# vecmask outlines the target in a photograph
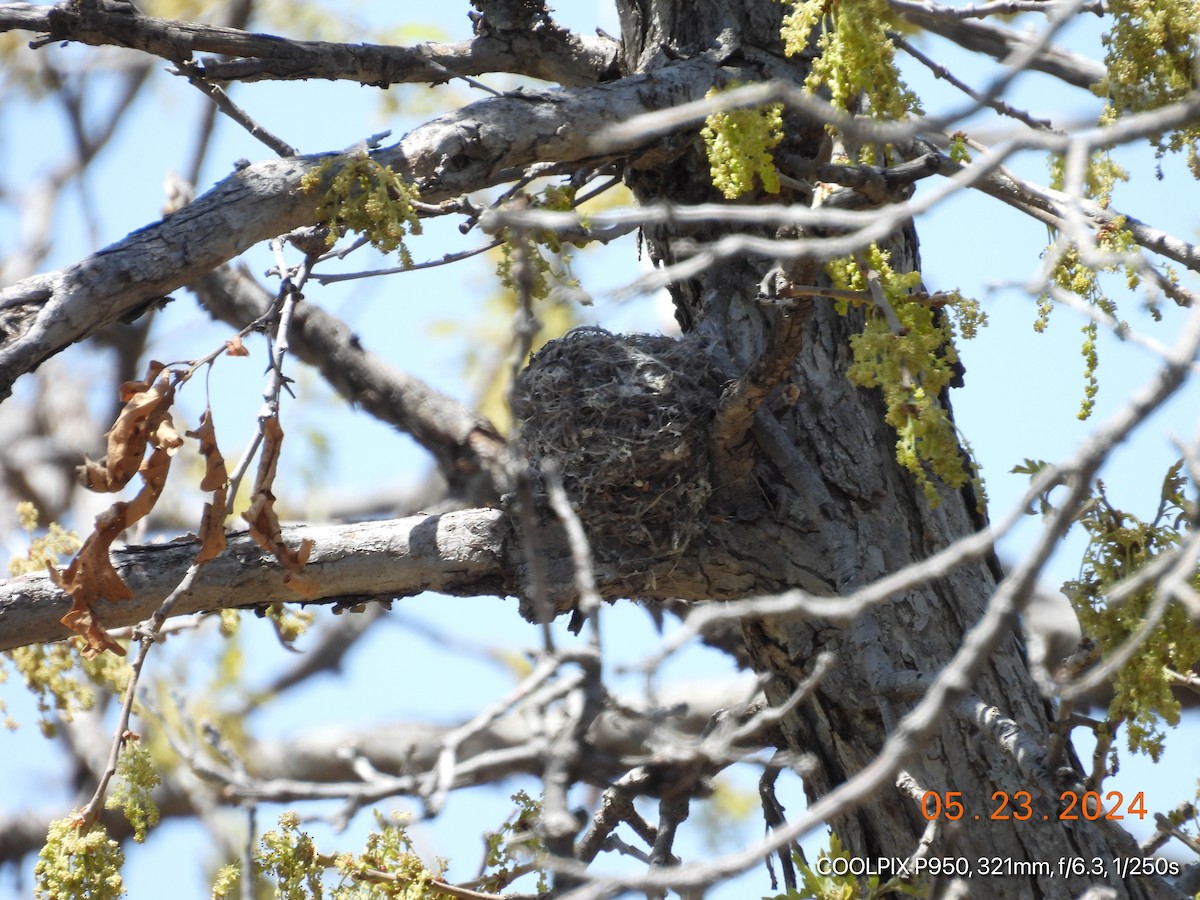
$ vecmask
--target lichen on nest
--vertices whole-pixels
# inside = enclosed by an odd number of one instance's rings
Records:
[[[693,337],[678,339],[653,335],[615,335],[598,328],[580,328],[547,345],[533,357],[514,391],[514,416],[519,425],[520,447],[538,476],[546,459],[556,461],[565,489],[587,531],[597,560],[622,568],[683,553],[694,536],[703,528],[702,515],[713,491],[709,446],[711,424],[723,383],[704,341]]]

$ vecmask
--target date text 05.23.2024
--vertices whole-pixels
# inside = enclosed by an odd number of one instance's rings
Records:
[[[1138,791],[1127,803],[1121,791],[1110,791],[1103,795],[1092,790],[1081,794],[1070,790],[1061,792],[1055,813],[1043,813],[1033,808],[1033,796],[1028,791],[1020,790],[1010,794],[1005,791],[996,791],[991,796],[994,805],[988,810],[973,814],[964,808],[959,791],[927,791],[922,795],[921,808],[925,820],[972,818],[976,820],[1061,821],[1085,819],[1094,821],[1099,819],[1120,820],[1126,818],[1144,819],[1147,814],[1144,792]]]

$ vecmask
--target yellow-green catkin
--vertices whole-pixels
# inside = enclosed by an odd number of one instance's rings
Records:
[[[421,223],[414,205],[419,199],[419,190],[388,166],[382,165],[365,153],[355,155],[332,157],[301,177],[301,189],[310,194],[321,190],[330,171],[334,173],[322,194],[317,209],[318,219],[330,229],[327,241],[330,247],[348,231],[360,232],[382,253],[398,251],[403,265],[412,266],[412,257],[404,243],[406,235],[422,233]]]
[[[572,287],[578,287],[578,281],[571,271],[571,257],[555,230],[534,229],[517,232],[506,228],[502,235],[504,242],[501,246],[497,274],[502,286],[516,294],[520,294],[522,287],[517,276],[522,264],[529,266],[526,276],[526,284],[532,300],[545,300],[550,294],[553,282],[558,281]],[[522,197],[520,201],[531,207],[556,211],[567,211],[573,209],[577,189],[569,185],[551,185],[536,197]],[[556,278],[551,263],[540,249],[545,248],[557,261],[561,269],[560,277]]]
[[[780,189],[779,176],[775,166],[773,151],[783,138],[782,104],[775,103],[760,107],[731,110],[710,115],[701,133],[706,148],[713,185],[728,199],[735,199],[752,191],[757,181],[767,193],[778,193]],[[719,92],[714,88],[705,95],[709,98],[716,96]]]
[[[782,33],[788,55],[800,54],[808,48],[814,28],[821,26],[815,45],[818,52],[804,86],[811,93],[827,92],[833,106],[848,112],[858,112],[860,98],[866,97],[866,108],[861,111],[877,119],[902,119],[921,112],[919,98],[905,85],[895,61],[895,46],[887,32],[901,30],[904,26],[885,0],[781,0],[793,8],[784,18]]]
[[[1097,481],[1079,519],[1089,539],[1078,577],[1064,584],[1063,591],[1072,600],[1085,635],[1095,641],[1105,659],[1139,633],[1139,648],[1117,671],[1112,681],[1113,697],[1107,714],[1112,724],[1124,724],[1129,750],[1146,753],[1157,762],[1167,736],[1163,725],[1176,726],[1180,720],[1181,704],[1175,692],[1176,673],[1190,672],[1200,661],[1200,632],[1189,619],[1187,609],[1179,603],[1169,603],[1156,627],[1143,631],[1145,620],[1158,595],[1154,584],[1125,595],[1117,606],[1109,601],[1109,592],[1164,553],[1176,551],[1184,537],[1179,527],[1188,517],[1187,483],[1181,459],[1170,468],[1163,479],[1159,506],[1148,521],[1115,506],[1108,498],[1103,481]],[[1200,590],[1200,570],[1193,570],[1186,581],[1192,590]]]
[[[159,809],[152,797],[152,791],[160,782],[160,776],[151,759],[151,755],[136,735],[128,735],[121,750],[115,779],[105,802],[106,809],[121,809],[134,831],[134,840],[139,843],[144,842],[149,830],[158,824],[160,816]]]
[[[1132,289],[1138,286],[1141,276],[1131,264],[1116,261],[1134,251],[1135,243],[1121,216],[1097,229],[1096,250],[1112,257],[1114,261],[1096,266],[1085,264],[1077,246],[1057,241],[1046,250],[1056,255],[1048,277],[1056,287],[1075,294],[1114,320],[1118,313],[1117,303],[1102,290],[1098,274],[1124,268],[1127,285]],[[1128,180],[1128,174],[1105,152],[1096,152],[1083,168],[1082,194],[1106,209],[1110,206],[1112,192],[1117,182]],[[1081,327],[1083,338],[1080,352],[1084,359],[1084,394],[1077,416],[1081,421],[1089,418],[1094,409],[1099,389],[1097,374],[1099,363],[1097,348],[1098,327],[1095,321],[1090,320]],[[1033,327],[1040,333],[1045,330],[1053,304],[1049,293],[1038,297],[1038,314]],[[1050,162],[1051,186],[1057,190],[1065,188],[1065,164],[1062,156],[1053,156]]]
[[[1106,49],[1105,63],[1107,74],[1093,89],[1108,101],[1100,120],[1103,125],[1114,122],[1124,113],[1156,109],[1185,98],[1195,90],[1197,68],[1200,64],[1200,5],[1193,0],[1109,0],[1107,6],[1112,25],[1102,39]],[[1190,124],[1153,140],[1160,152],[1186,150],[1188,165],[1194,177],[1200,178],[1200,125]]]
[[[933,506],[940,502],[929,472],[951,488],[960,488],[976,480],[980,499],[984,491],[972,464],[964,457],[955,426],[938,398],[954,378],[959,359],[953,340],[954,327],[948,315],[938,315],[932,305],[909,296],[921,280],[920,272],[899,273],[892,269],[889,253],[872,244],[866,254],[867,267],[877,273],[885,296],[900,323],[898,332],[892,330],[883,312],[870,305],[863,332],[850,339],[854,360],[846,374],[856,386],[881,389],[887,410],[886,421],[897,431],[896,460],[912,474]],[[867,293],[866,273],[854,258],[843,258],[827,264],[827,270],[836,288]],[[972,336],[986,320],[977,303],[954,293],[946,304],[956,313],[964,337]]]
[[[89,828],[82,827],[77,812],[50,824],[45,844],[34,867],[34,897],[38,900],[118,900],[127,894],[120,871],[124,861],[123,853],[118,842],[109,838],[104,828],[96,824]]]

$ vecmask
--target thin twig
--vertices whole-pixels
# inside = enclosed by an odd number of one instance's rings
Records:
[[[1049,120],[1035,119],[1028,113],[1018,109],[998,98],[986,98],[957,77],[951,71],[922,52],[898,33],[889,31],[888,35],[894,44],[930,70],[935,77],[944,80],[981,105],[989,107],[1001,115],[1014,119],[1036,130],[1055,131]],[[1044,2],[1038,2],[1038,6],[1045,6]]]
[[[563,526],[571,552],[576,586],[579,593],[579,600],[576,608],[580,617],[591,624],[591,645],[596,652],[600,651],[600,628],[595,616],[601,605],[601,598],[596,585],[594,567],[590,544],[578,515],[567,497],[556,462],[551,459],[542,460],[542,472],[545,479],[550,504]]]
[[[656,829],[642,818],[634,806],[633,799],[651,779],[650,770],[644,766],[638,766],[629,771],[604,792],[593,816],[591,828],[579,844],[577,856],[584,864],[590,864],[605,846],[613,831],[623,822],[628,822],[635,832],[649,845],[653,845],[656,835]]]
[[[242,847],[242,875],[240,881],[242,900],[256,900],[258,883],[254,869],[254,865],[257,831],[257,803],[246,803],[247,835]]]
[[[1200,843],[1194,836],[1187,834],[1175,822],[1195,817],[1197,812],[1194,803],[1190,801],[1184,801],[1179,804],[1169,817],[1160,813],[1155,813],[1156,830],[1155,834],[1141,844],[1142,848],[1147,855],[1154,852],[1171,837],[1174,837],[1195,853],[1200,855]]]
[[[314,273],[310,278],[320,284],[325,285],[347,281],[387,275],[400,274],[443,266],[488,252],[502,245],[504,241],[499,239],[482,246],[468,250],[448,253],[438,259],[396,267],[347,273],[323,274]]]
[[[138,651],[130,667],[130,674],[105,768],[100,777],[92,797],[79,813],[79,820],[85,828],[97,821],[103,808],[108,786],[116,772],[122,749],[127,740],[132,736],[129,727],[132,709],[140,676],[151,647],[155,642],[164,622],[179,599],[188,593],[204,563],[193,563],[177,586],[149,619],[141,623],[135,631],[139,644]]]
[[[453,784],[459,748],[468,739],[495,722],[518,703],[528,698],[538,689],[559,673],[562,661],[554,656],[547,656],[508,694],[482,710],[473,718],[444,736],[437,762],[429,772],[424,792],[426,812],[431,817],[441,810]],[[559,693],[569,690],[572,684],[567,684]]]
[[[941,5],[936,7],[939,14],[961,18],[984,18],[997,15],[1008,16],[1028,12],[1046,14],[1052,5],[1045,0],[993,0],[989,2],[961,7],[952,7]],[[1079,4],[1078,11],[1102,16],[1106,11],[1106,4],[1101,0],[1094,0]]]
[[[860,251],[854,254],[855,259],[866,282],[870,296],[876,307],[884,317],[893,336],[900,336],[903,332],[903,327],[894,308],[884,292],[879,272],[871,267],[864,253]],[[906,382],[908,377],[906,373]]]
[[[177,70],[168,70],[187,78],[188,82],[214,101],[218,109],[244,128],[249,134],[281,157],[293,157],[299,155],[298,150],[272,133],[253,119],[248,113],[236,104],[220,86],[211,83],[198,74],[190,74],[196,63],[189,61],[180,62]]]

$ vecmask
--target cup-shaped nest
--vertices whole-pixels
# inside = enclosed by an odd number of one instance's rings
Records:
[[[547,460],[555,460],[565,491],[578,512],[598,561],[625,568],[683,553],[694,536],[702,530],[704,510],[713,492],[708,437],[723,383],[702,340],[649,335],[615,335],[596,328],[582,328],[548,344],[536,354],[520,378],[514,396],[514,414],[518,424],[521,447],[537,475]]]

